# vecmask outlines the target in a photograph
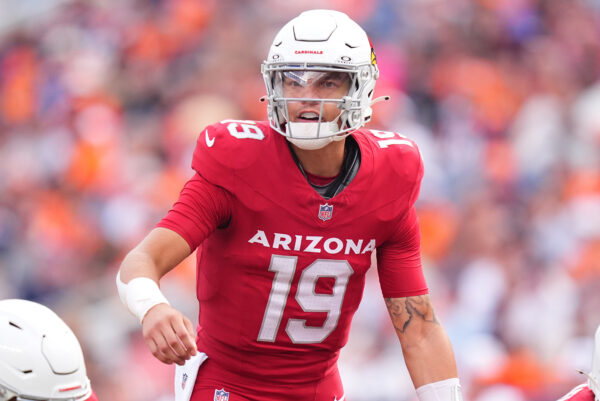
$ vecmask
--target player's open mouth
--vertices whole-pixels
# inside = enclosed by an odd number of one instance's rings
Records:
[[[311,122],[315,122],[319,120],[319,114],[315,112],[303,112],[298,116],[298,120],[301,121]]]

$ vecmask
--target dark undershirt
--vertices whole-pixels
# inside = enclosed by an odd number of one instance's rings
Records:
[[[288,146],[297,165],[309,184],[325,199],[330,199],[346,188],[356,175],[359,169],[361,161],[360,149],[355,139],[351,136],[346,137],[344,160],[341,167],[340,173],[335,177],[319,177],[305,172],[293,149],[288,142]],[[325,183],[329,180],[331,182]]]

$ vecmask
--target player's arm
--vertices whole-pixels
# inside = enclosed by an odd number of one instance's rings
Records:
[[[415,207],[411,207],[400,222],[393,237],[377,249],[378,266],[380,282],[390,317],[401,344],[406,364],[417,392],[420,401],[458,401],[462,399],[454,356],[450,342],[444,329],[435,315],[422,269],[420,250],[420,231]]]
[[[170,306],[167,300],[158,287],[159,280],[188,256],[209,235],[218,227],[225,227],[230,218],[230,196],[225,190],[212,184],[197,173],[186,183],[173,207],[152,231],[134,248],[127,254],[123,261],[116,279],[120,297],[129,310],[140,320],[145,341],[155,357],[165,363],[173,363],[182,364],[196,353],[194,329],[190,321],[178,311]]]
[[[392,322],[402,347],[404,358],[412,380],[421,401],[437,400],[450,401],[457,401],[461,399],[455,360],[451,344],[443,327],[437,319],[434,312],[429,295],[425,295],[397,298],[385,298],[386,305]]]
[[[189,319],[170,305],[158,287],[158,283],[162,277],[190,255],[191,250],[186,240],[174,231],[166,228],[159,227],[154,229],[134,248],[128,253],[122,262],[117,280],[119,291],[129,309],[141,320],[144,339],[154,356],[162,362],[169,364],[176,363],[180,365],[196,353],[195,334],[193,326]]]
[[[141,242],[128,253],[121,264],[120,273],[121,280],[126,283],[136,277],[144,276],[152,279],[157,282],[167,273],[171,270],[192,253],[186,240],[174,231],[161,227],[157,227],[150,232]]]

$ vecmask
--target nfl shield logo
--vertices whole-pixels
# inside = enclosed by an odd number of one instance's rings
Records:
[[[320,205],[319,210],[319,212],[318,216],[321,220],[326,221],[330,219],[331,219],[333,206],[328,204],[323,204],[325,205]]]
[[[182,381],[181,388],[184,389],[187,381],[188,377],[187,373],[184,373],[182,377]]]
[[[227,392],[223,389],[219,390],[215,390],[214,399],[214,401],[228,401],[229,399],[229,392]]]

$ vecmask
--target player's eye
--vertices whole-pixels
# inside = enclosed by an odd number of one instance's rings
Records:
[[[289,78],[285,78],[284,81],[284,86],[293,88],[294,87],[299,87],[301,86],[300,83],[299,83],[293,79]]]

